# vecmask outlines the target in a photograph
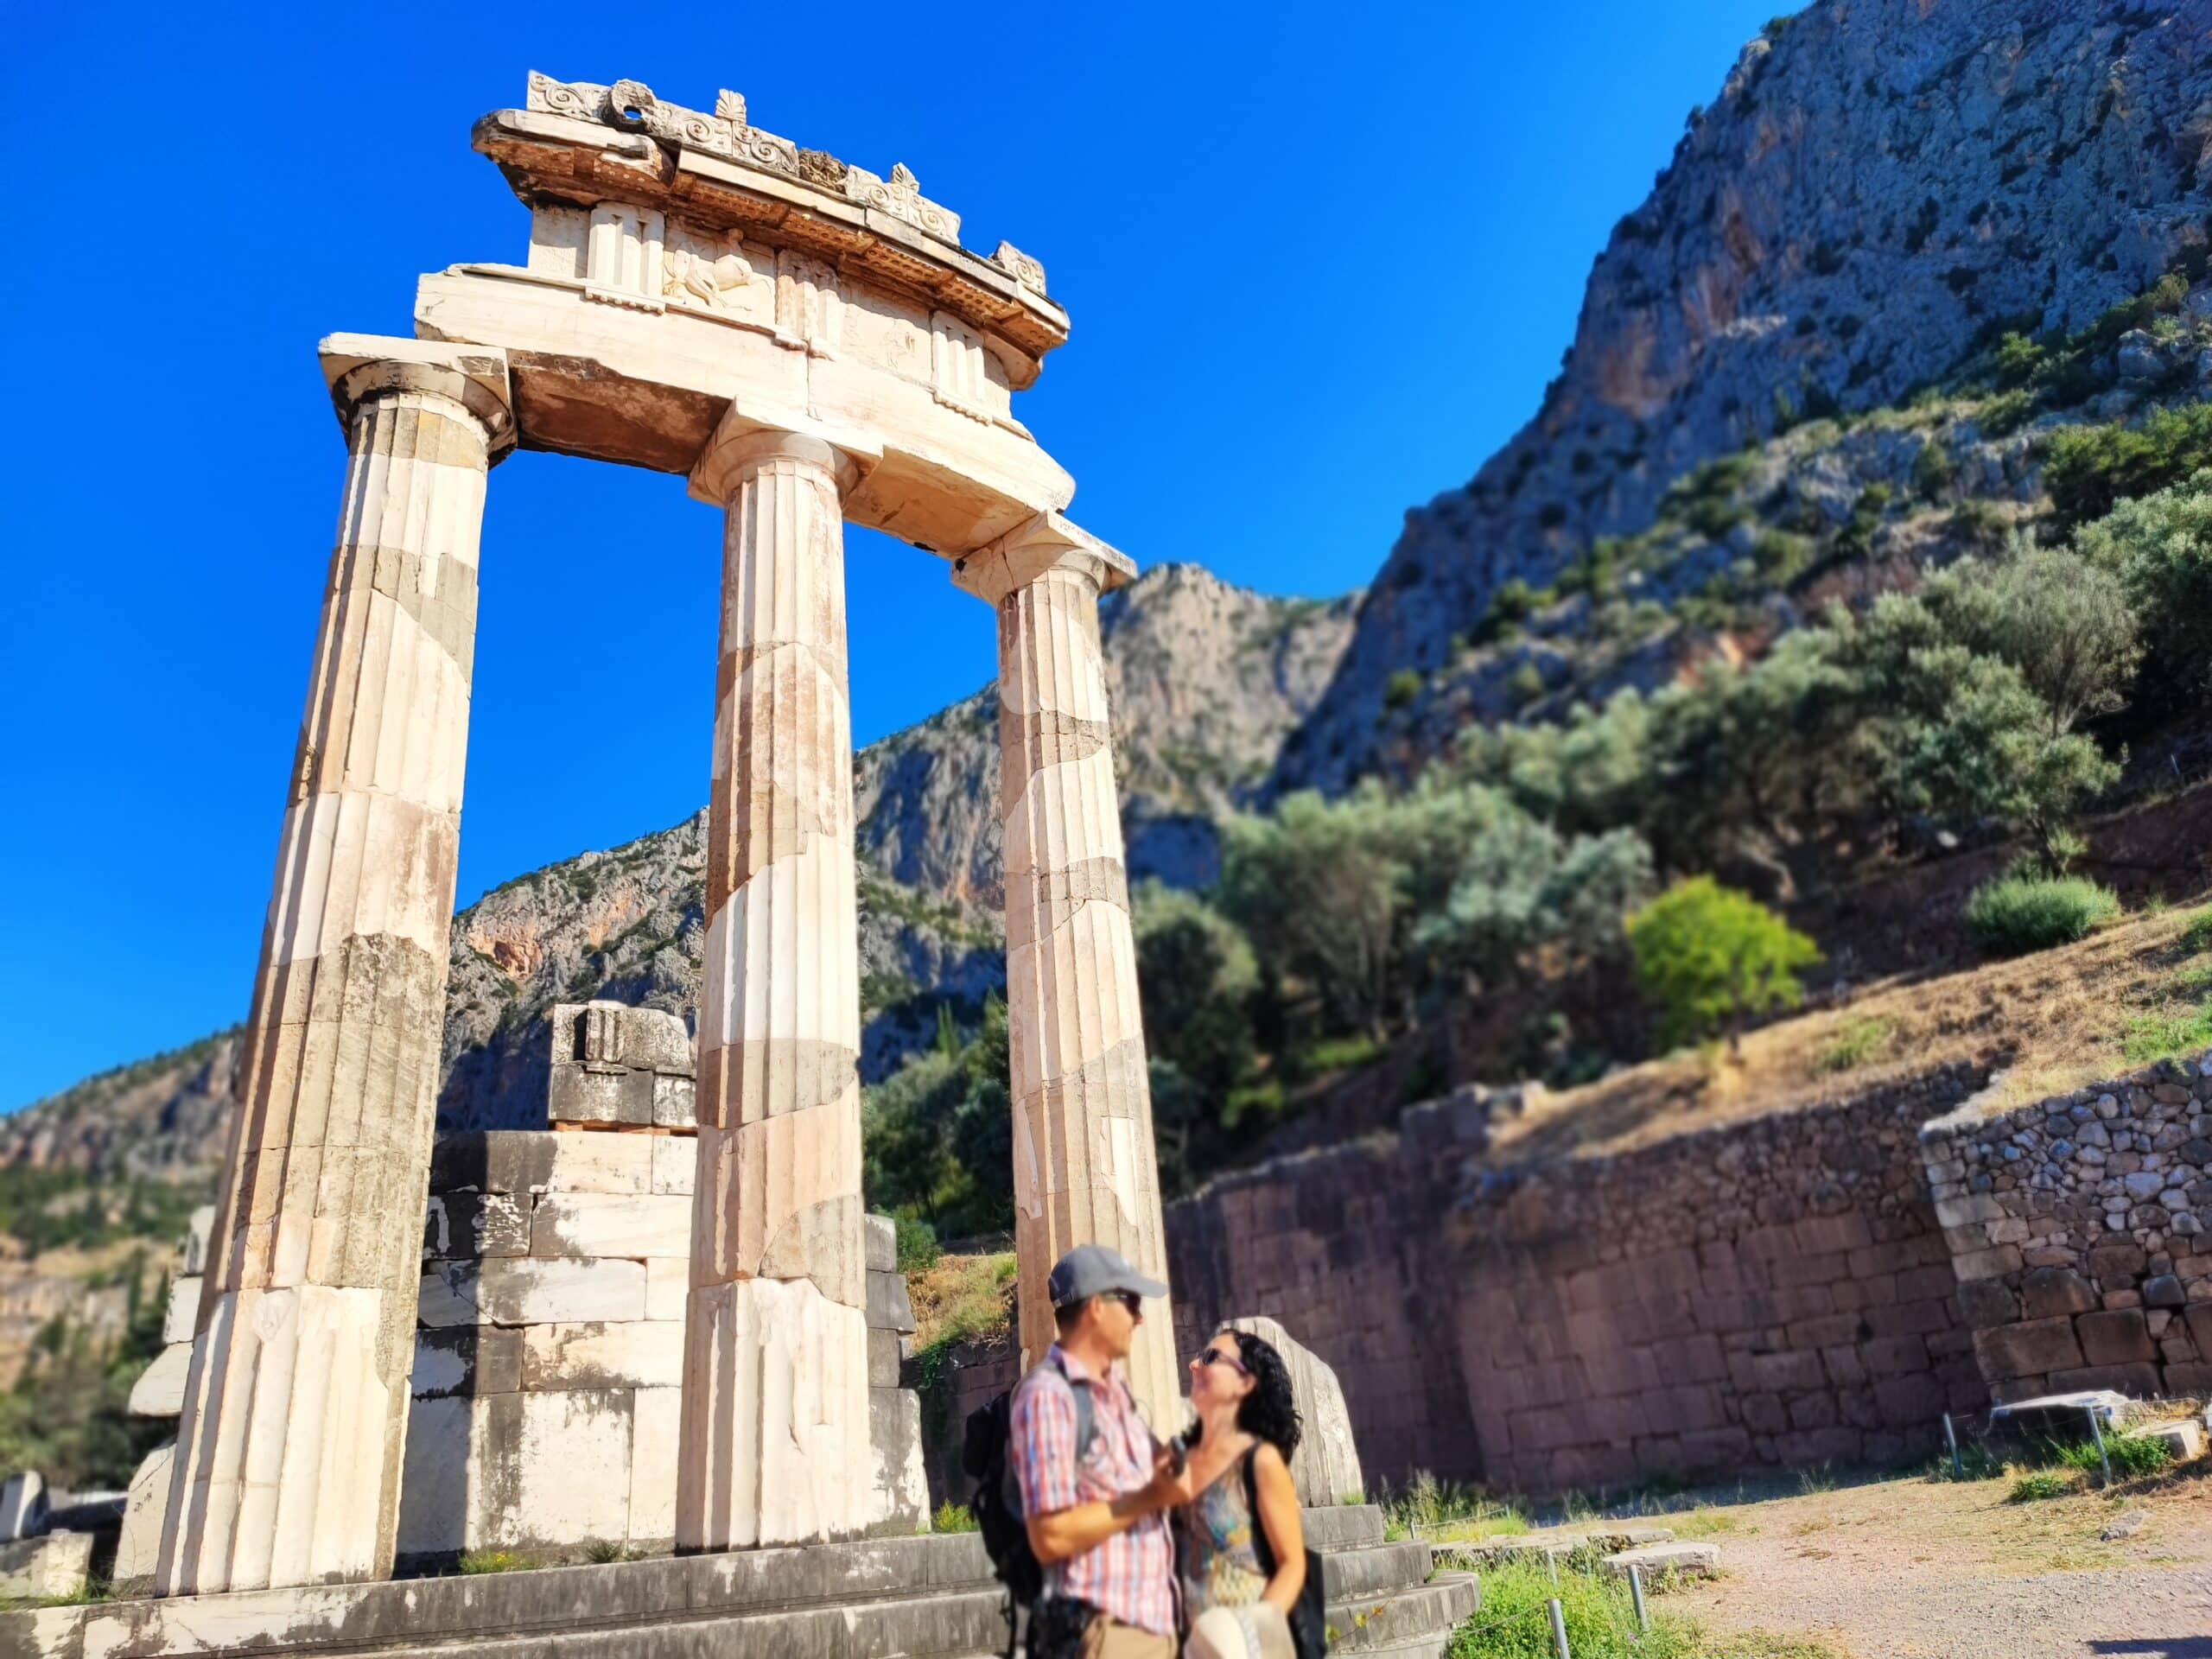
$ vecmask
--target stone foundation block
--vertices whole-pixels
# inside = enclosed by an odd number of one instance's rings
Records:
[[[683,1378],[683,1330],[679,1322],[640,1320],[628,1324],[585,1323],[534,1325],[521,1332],[521,1385],[524,1389],[677,1389]]]
[[[188,1340],[166,1346],[133,1385],[127,1405],[131,1415],[173,1419],[181,1415],[193,1347]]]
[[[2082,1365],[2083,1355],[2072,1318],[2056,1316],[1974,1333],[1974,1348],[1983,1375],[1995,1382]]]
[[[188,1344],[192,1341],[204,1279],[202,1275],[186,1275],[173,1282],[165,1308],[162,1337],[165,1344]]]
[[[399,1554],[404,1561],[448,1556],[468,1548],[568,1549],[586,1540],[620,1541],[629,1537],[632,1508],[632,1394],[626,1390],[599,1391],[580,1389],[417,1401],[410,1426],[399,1524]]]
[[[899,1383],[902,1344],[900,1332],[872,1327],[868,1333],[869,1386],[874,1389],[896,1389]]]
[[[870,1433],[873,1515],[870,1530],[891,1534],[909,1534],[927,1529],[930,1513],[918,1394],[893,1388],[870,1389]]]
[[[423,1278],[418,1309],[421,1324],[432,1327],[480,1324],[519,1325],[639,1320],[645,1319],[645,1270],[642,1261],[518,1258],[448,1263]]]
[[[2120,1365],[2151,1360],[2156,1357],[2143,1313],[2139,1308],[2085,1313],[2075,1322],[2084,1358],[2089,1365],[2103,1366]]]
[[[460,1325],[418,1332],[410,1391],[416,1401],[456,1395],[512,1392],[521,1385],[523,1332],[492,1326]]]
[[[74,1597],[83,1592],[89,1571],[94,1539],[92,1533],[62,1531],[0,1545],[0,1599],[56,1599]]]
[[[871,1272],[893,1272],[898,1271],[896,1224],[887,1216],[868,1215],[864,1217],[864,1257],[866,1268]]]
[[[124,1514],[111,1575],[115,1595],[122,1598],[149,1594],[152,1589],[172,1478],[175,1444],[172,1441],[150,1452],[135,1471],[127,1491]]]
[[[671,1257],[689,1255],[692,1203],[688,1194],[548,1194],[536,1203],[531,1230],[531,1255],[539,1257]]]
[[[869,1271],[867,1275],[867,1322],[870,1328],[912,1333],[917,1328],[905,1277],[895,1271]]]
[[[528,1194],[492,1193],[463,1191],[431,1196],[426,1206],[423,1249],[426,1258],[437,1259],[527,1255],[531,1251],[531,1201]]]
[[[688,1256],[649,1259],[644,1264],[646,1274],[645,1319],[657,1321],[684,1319],[690,1285],[690,1263]]]

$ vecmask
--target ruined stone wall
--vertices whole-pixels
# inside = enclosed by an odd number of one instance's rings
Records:
[[[1956,1307],[1948,1251],[1923,1185],[1916,1136],[1922,1122],[1961,1102],[1980,1078],[1957,1067],[1841,1102],[1702,1130],[1624,1154],[1482,1172],[1451,1221],[1463,1288],[1454,1320],[1486,1478],[1499,1487],[1541,1491],[1623,1484],[1649,1476],[1894,1461],[1936,1443],[1942,1412],[1977,1407],[1983,1394]]]
[[[1993,1395],[2001,1401],[2088,1388],[2114,1388],[2137,1396],[2212,1392],[2212,1077],[2207,1077],[2204,1061],[2172,1061],[1989,1118],[1967,1109],[1929,1126],[1922,1140],[1929,1183],[1951,1249],[1961,1307]]]
[[[1400,1482],[1419,1469],[1529,1492],[1621,1484],[1655,1475],[1892,1459],[1934,1445],[1942,1410],[1973,1408],[1984,1396],[1955,1294],[1948,1249],[1926,1191],[1916,1138],[1922,1122],[1957,1105],[1982,1079],[1957,1067],[1831,1104],[1686,1135],[1628,1154],[1494,1168],[1481,1156],[1493,1102],[1448,1102],[1407,1112],[1398,1135],[1281,1160],[1222,1180],[1171,1209],[1167,1225],[1179,1332],[1186,1346],[1216,1319],[1251,1312],[1275,1318],[1338,1371],[1370,1478]]]
[[[1486,1137],[1489,1103],[1478,1092],[1403,1113],[1398,1134],[1287,1157],[1223,1177],[1168,1209],[1166,1229],[1179,1351],[1187,1356],[1224,1320],[1258,1315],[1274,1319],[1337,1372],[1363,1462],[1370,1478],[1397,1482],[1422,1468],[1452,1478],[1475,1478],[1482,1473],[1452,1329],[1454,1305],[1465,1292],[1446,1275],[1438,1237],[1458,1161]]]

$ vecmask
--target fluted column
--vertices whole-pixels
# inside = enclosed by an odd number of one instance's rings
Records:
[[[841,501],[849,463],[827,444],[784,435],[718,435],[693,471],[693,493],[726,505],[725,558],[709,833],[706,957],[698,1027],[698,1146],[677,1499],[677,1547],[702,1550],[852,1535],[872,1521],[858,1065],[860,1038],[851,730],[848,694]]]
[[[1025,1366],[1039,1359],[1055,1335],[1046,1281],[1058,1256],[1077,1243],[1100,1243],[1118,1249],[1142,1271],[1166,1281],[1164,1233],[1097,610],[1099,594],[1134,574],[1126,557],[1052,514],[1045,514],[956,566],[956,582],[994,604],[998,620],[1007,944],[1020,1332]],[[1169,1307],[1150,1306],[1128,1363],[1129,1382],[1152,1422],[1163,1432],[1177,1423],[1178,1377]]]
[[[237,1086],[238,1103],[197,1324],[155,1584],[163,1596],[386,1577],[392,1562],[416,1327],[421,1224],[436,1094],[471,686],[480,527],[488,462],[513,442],[505,363],[496,353],[356,339],[333,385],[350,448],[345,489]],[[363,346],[390,346],[392,357],[361,359]]]

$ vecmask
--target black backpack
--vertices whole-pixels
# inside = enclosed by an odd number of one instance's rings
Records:
[[[977,1484],[969,1503],[997,1578],[1005,1583],[1014,1607],[1026,1609],[1034,1604],[1043,1586],[1042,1569],[1030,1547],[1020,1487],[1011,1460],[1011,1390],[1002,1392],[969,1415],[965,1425],[962,1464],[964,1472]],[[1089,1382],[1065,1376],[1071,1391],[1077,1412],[1076,1459],[1078,1465],[1086,1459],[1096,1436]]]
[[[1300,1594],[1287,1619],[1296,1659],[1324,1659],[1329,1647],[1321,1557],[1310,1547],[1305,1550],[1306,1574]],[[1248,1513],[1250,1516],[1255,1552],[1263,1573],[1271,1580],[1278,1567],[1261,1517],[1253,1455],[1248,1452],[1243,1460],[1242,1475]]]

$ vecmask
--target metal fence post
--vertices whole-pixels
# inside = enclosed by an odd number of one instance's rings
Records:
[[[2104,1484],[2109,1485],[2113,1478],[2108,1455],[2095,1408],[2092,1406],[2085,1408],[2100,1461]]]
[[[1649,1627],[1643,1582],[1640,1565],[1630,1564],[1630,1581],[1635,1614],[1640,1634],[1649,1634]]]
[[[1560,1599],[1554,1598],[1548,1601],[1549,1616],[1557,1659],[1572,1659],[1569,1648]]]
[[[1943,1429],[1955,1479],[1963,1479],[1962,1462],[1951,1415],[1946,1411],[1942,1417]]]

